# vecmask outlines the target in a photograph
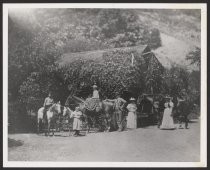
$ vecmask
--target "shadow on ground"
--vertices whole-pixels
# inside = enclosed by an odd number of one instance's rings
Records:
[[[8,138],[8,147],[15,147],[22,146],[23,145],[23,141],[17,140],[12,139]]]

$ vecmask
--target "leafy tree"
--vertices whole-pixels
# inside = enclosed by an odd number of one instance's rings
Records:
[[[9,86],[10,100],[17,100],[19,94],[18,93],[20,86],[27,78],[33,72],[38,72],[44,70],[49,66],[55,66],[56,62],[60,56],[61,50],[58,49],[57,44],[55,44],[52,37],[47,38],[44,31],[34,35],[27,29],[22,28],[21,25],[16,24],[10,17],[9,22],[9,55],[8,59],[9,65]],[[17,40],[18,38],[19,42],[13,43],[13,40]]]
[[[191,64],[193,65],[194,64],[198,66],[200,66],[201,62],[201,49],[197,47],[196,46],[195,50],[192,51],[187,54],[186,59],[186,60],[190,60]]]
[[[51,67],[49,66],[45,71],[41,72],[32,72],[30,76],[28,77],[26,81],[24,81],[20,87],[19,94],[20,92],[20,102],[24,104],[28,109],[28,110],[32,110],[36,111],[43,105],[44,99],[48,94],[50,90],[51,91],[54,99],[56,101],[60,101],[63,105],[67,97],[68,93],[67,85],[63,80],[64,77],[63,74],[64,73],[62,68],[58,69],[59,68]]]
[[[172,95],[181,96],[182,91],[184,88],[187,92],[189,89],[189,77],[190,73],[183,68],[181,67],[175,66],[165,72],[164,76],[166,92],[167,93]]]
[[[197,103],[200,107],[200,77],[201,71],[200,73],[201,56],[201,49],[197,47],[196,47],[194,51],[189,52],[189,54],[187,54],[186,59],[189,60],[190,60],[191,64],[194,65],[198,66],[199,68],[196,72],[196,70],[191,72],[189,78],[189,89],[190,87],[189,94],[190,98],[196,102],[194,103]]]
[[[33,36],[32,33],[25,29],[19,28],[21,27],[17,24],[9,17],[8,20],[8,36],[8,42],[9,40],[8,47],[8,79],[9,97],[9,101],[13,100],[14,101],[17,99],[18,95],[18,91],[19,87],[24,80],[29,75],[28,72],[30,72],[32,68],[30,64],[29,66],[30,59],[28,58],[29,52],[31,48],[30,44]]]
[[[110,9],[106,9],[108,10],[102,10],[99,12],[98,21],[98,27],[99,27],[101,31],[102,37],[103,38],[109,43],[113,44],[113,47],[132,46],[137,44],[137,42],[141,40],[141,31],[142,27],[139,25],[138,21],[138,17],[135,12],[134,12],[130,10]]]

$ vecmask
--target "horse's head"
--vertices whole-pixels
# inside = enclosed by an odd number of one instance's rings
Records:
[[[70,112],[74,112],[68,107],[64,107],[63,114],[63,116],[70,115],[72,113]]]
[[[56,103],[52,106],[57,113],[60,114],[61,114],[61,106],[60,101]]]
[[[140,104],[143,99],[143,96],[138,96],[137,101],[137,105],[141,105]]]
[[[63,116],[66,116],[67,112],[67,107],[64,106],[63,112]]]
[[[84,111],[86,107],[84,102],[80,103],[79,102],[78,108],[79,106],[79,110],[83,112]]]

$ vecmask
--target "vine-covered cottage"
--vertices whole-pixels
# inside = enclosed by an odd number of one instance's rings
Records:
[[[91,83],[96,82],[104,90],[101,90],[105,93],[109,91],[116,92],[117,88],[121,91],[134,94],[139,94],[143,92],[147,92],[151,93],[152,90],[158,91],[157,87],[152,87],[154,83],[157,83],[159,74],[163,74],[164,68],[155,55],[151,50],[149,46],[145,45],[140,45],[139,46],[116,48],[102,50],[88,51],[84,52],[70,53],[63,54],[62,58],[59,64],[63,66],[68,65],[67,69],[72,66],[72,68],[75,63],[79,64],[78,60],[79,61],[83,61],[84,64],[80,67],[80,73],[78,79],[82,85],[86,84],[91,85]],[[72,88],[72,77],[73,76],[69,77],[70,88]],[[87,63],[93,63],[89,65],[89,69],[87,69]],[[114,97],[109,95],[105,97]],[[98,69],[98,73],[94,71]],[[103,87],[105,85],[110,87]],[[91,72],[90,70],[95,67]],[[70,71],[69,74],[73,74]],[[88,71],[91,74],[87,74]]]

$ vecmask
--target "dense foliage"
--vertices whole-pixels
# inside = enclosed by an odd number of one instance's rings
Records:
[[[103,57],[104,63],[97,63],[91,60],[85,61],[81,60],[77,60],[66,67],[66,73],[65,80],[67,80],[70,86],[70,92],[81,97],[86,97],[92,93],[92,86],[95,81],[99,87],[102,98],[112,98],[116,97],[116,93],[121,93],[121,95],[123,91],[129,91],[136,95],[142,92],[144,88],[144,75],[146,70],[144,60],[137,55],[134,51],[133,53],[135,58],[136,55],[136,65],[132,66],[131,61],[131,52],[126,52],[117,50],[119,51],[104,52]]]
[[[138,17],[135,12],[131,10],[95,9],[91,10],[87,9],[36,9],[26,15],[24,13],[17,15],[11,11],[9,14],[9,100],[12,101],[18,100],[22,92],[20,88],[22,84],[30,80],[26,79],[35,73],[40,74],[46,71],[48,67],[57,67],[55,63],[59,59],[60,55],[66,52],[75,52],[125,46],[132,46],[138,44],[148,44],[150,40],[154,43],[154,37],[156,37],[157,45],[161,38],[157,39],[158,36],[151,31],[138,22]]]
[[[190,73],[181,68],[175,67],[163,73],[163,68],[156,64],[155,57],[147,61],[140,57],[136,51],[132,51],[135,61],[134,65],[131,64],[131,52],[119,51],[105,52],[103,55],[104,62],[100,63],[90,60],[78,59],[65,66],[59,66],[58,61],[63,53],[72,52],[77,52],[117,47],[124,47],[142,44],[147,44],[152,48],[158,48],[161,44],[160,33],[158,29],[149,28],[138,20],[138,15],[133,10],[97,9],[38,9],[29,14],[20,17],[9,14],[9,70],[9,103],[15,103],[15,111],[20,106],[25,108],[29,112],[33,111],[36,112],[43,104],[44,99],[50,90],[56,101],[60,100],[63,105],[69,94],[73,94],[85,98],[92,93],[92,86],[95,81],[99,87],[101,98],[112,98],[116,97],[116,93],[123,93],[127,92],[136,97],[143,93],[149,93],[180,94],[182,89],[186,89],[189,93],[193,95],[199,91],[199,85],[197,79],[200,76],[196,72]],[[197,50],[186,57],[193,61],[191,62],[200,64],[199,60],[199,51]],[[17,114],[26,114],[21,111]]]
[[[187,53],[186,60],[190,60],[191,64],[194,64],[198,66],[199,67],[201,63],[201,49],[197,47],[196,46],[195,50],[194,50],[190,52],[189,53],[188,55]]]

